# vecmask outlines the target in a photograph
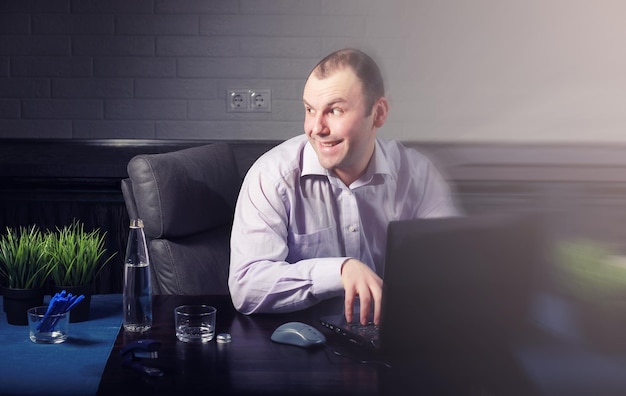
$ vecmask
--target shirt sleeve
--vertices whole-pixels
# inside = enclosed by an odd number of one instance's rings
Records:
[[[462,214],[458,207],[455,203],[452,194],[451,188],[445,180],[443,176],[429,159],[424,170],[422,193],[422,197],[417,216],[419,218],[433,218],[459,216]]]
[[[289,251],[289,243],[287,235],[289,203],[285,195],[285,185],[270,172],[264,172],[254,165],[244,179],[236,207],[231,237],[231,255],[229,279],[229,287],[234,306],[239,311],[245,314],[268,312],[287,312],[307,308],[326,298],[343,295],[343,289],[340,274],[342,263],[347,259],[342,257],[322,258],[311,258],[292,263],[286,261]]]
[[[402,167],[404,173],[401,177],[411,179],[417,183],[418,189],[412,193],[420,197],[419,202],[419,206],[415,217],[420,218],[450,217],[455,216],[461,216],[462,212],[454,201],[451,187],[445,179],[443,175],[431,160],[420,153],[413,150],[408,150],[404,153],[408,154],[408,165]]]

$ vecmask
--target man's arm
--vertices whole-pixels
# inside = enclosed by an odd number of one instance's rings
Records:
[[[340,274],[341,266],[345,259],[338,257],[305,259],[292,264],[286,261],[289,252],[288,237],[289,216],[286,199],[279,185],[272,179],[263,174],[261,170],[253,167],[244,180],[236,208],[231,238],[231,258],[229,280],[230,293],[235,307],[241,312],[247,314],[259,312],[285,312],[299,310],[313,305],[323,299],[341,295],[343,291]]]

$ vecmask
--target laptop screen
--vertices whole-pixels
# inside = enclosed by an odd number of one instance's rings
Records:
[[[391,222],[388,228],[388,236],[381,323],[379,339],[381,350],[393,361],[412,360],[418,357],[439,370],[479,378],[483,372],[499,367],[501,378],[517,374],[516,364],[508,353],[511,344],[528,323],[531,292],[535,270],[543,257],[540,217],[536,215],[489,215]]]

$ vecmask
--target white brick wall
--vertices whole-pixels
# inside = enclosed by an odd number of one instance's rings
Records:
[[[346,46],[360,47],[378,59],[386,79],[391,106],[390,118],[380,135],[408,140],[451,141],[515,141],[570,142],[615,141],[626,142],[626,73],[626,52],[622,50],[626,26],[618,16],[626,14],[626,3],[608,0],[569,3],[564,7],[560,0],[530,0],[526,2],[391,0],[6,0],[0,2],[0,138],[36,138],[261,139],[284,139],[302,132],[302,87],[310,68],[327,53]],[[271,88],[273,101],[271,113],[244,114],[226,113],[226,88]]]
[[[387,1],[385,6],[372,5],[373,1],[227,0],[63,0],[22,2],[18,0],[8,0],[0,5],[0,138],[79,138],[206,139],[284,139],[303,132],[301,98],[304,79],[315,62],[330,51],[348,45],[385,44],[381,54],[400,50],[386,44],[400,36],[392,29],[383,29],[377,34],[374,20],[379,13],[389,19],[398,7],[403,10],[406,0]],[[226,112],[226,88],[272,88],[272,113],[247,114]]]

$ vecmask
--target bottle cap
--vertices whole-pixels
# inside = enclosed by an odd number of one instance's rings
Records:
[[[143,220],[141,219],[131,219],[130,222],[130,227],[133,228],[142,228],[144,227]]]

